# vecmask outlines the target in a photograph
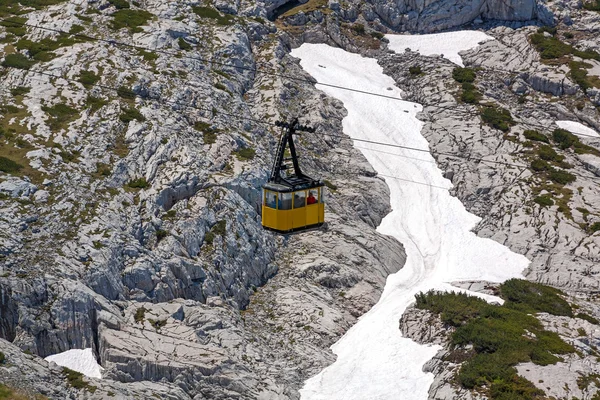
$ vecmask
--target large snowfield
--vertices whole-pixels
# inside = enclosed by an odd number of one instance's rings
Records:
[[[407,263],[398,273],[389,276],[379,302],[352,327],[332,348],[337,357],[337,361],[306,382],[301,392],[302,400],[369,399],[426,399],[434,375],[422,371],[423,365],[440,349],[436,346],[420,345],[402,336],[398,326],[401,315],[414,300],[415,293],[432,289],[452,290],[451,282],[462,280],[484,280],[500,282],[520,275],[529,262],[526,258],[489,239],[479,238],[470,231],[480,219],[467,212],[459,200],[449,194],[450,182],[445,179],[430,154],[359,142],[360,149],[375,170],[385,178],[390,189],[392,212],[385,217],[378,229],[382,233],[395,237],[406,247]],[[427,149],[429,144],[420,134],[422,124],[415,116],[423,108],[418,104],[317,85],[318,88],[343,102],[349,114],[343,121],[343,131],[350,137]],[[305,44],[291,52],[293,56],[301,59],[301,66],[319,82],[348,87],[401,98],[401,92],[374,59],[370,59],[322,44]],[[423,37],[419,37],[420,48],[436,48],[450,59],[458,57],[457,52],[476,45],[481,41],[481,32],[460,33],[463,40],[451,43],[446,38],[427,35],[433,42],[428,45]],[[452,44],[452,49],[443,47]]]
[[[49,356],[44,359],[47,361],[52,361],[61,366],[66,367],[79,372],[89,377],[96,378],[101,378],[101,372],[103,368],[98,364],[91,348],[87,348],[85,349],[73,349],[57,354]]]

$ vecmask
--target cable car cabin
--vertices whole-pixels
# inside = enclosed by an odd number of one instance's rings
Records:
[[[275,158],[271,175],[268,182],[263,187],[262,218],[262,224],[265,229],[283,233],[295,232],[321,226],[324,222],[324,204],[325,192],[323,183],[302,173],[298,163],[293,138],[297,131],[314,132],[313,128],[306,127],[298,124],[298,120],[294,119],[291,123],[277,123],[284,128]],[[290,158],[284,158],[285,150],[289,145]],[[292,161],[293,173],[288,173],[292,168],[285,162]]]

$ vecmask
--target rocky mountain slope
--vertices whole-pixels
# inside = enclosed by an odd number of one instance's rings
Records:
[[[530,38],[539,25],[558,23],[558,32],[539,33],[548,41],[561,40],[579,50],[600,50],[597,36],[600,14],[570,3],[500,2],[362,3],[311,0],[295,7],[277,2],[215,2],[211,4],[175,2],[25,0],[0,4],[1,77],[0,142],[0,338],[6,360],[0,367],[0,382],[51,398],[148,397],[210,399],[251,398],[297,398],[302,382],[333,361],[328,349],[377,299],[388,275],[403,267],[403,245],[374,231],[389,209],[387,187],[347,139],[339,137],[344,110],[338,102],[317,91],[288,51],[303,42],[324,42],[376,57],[411,100],[424,104],[424,132],[439,163],[456,185],[455,194],[483,220],[477,231],[532,259],[529,278],[564,288],[573,296],[586,296],[583,302],[591,315],[599,316],[593,302],[598,254],[597,157],[592,149],[583,154],[552,141],[552,130],[531,127],[561,118],[599,126],[596,61],[593,57],[580,66],[582,54],[564,48],[559,57],[546,59]],[[278,135],[274,121],[297,116],[317,128],[317,135],[303,135],[298,143],[306,171],[328,181],[327,228],[285,238],[262,230],[259,217],[260,185],[266,181]],[[463,87],[451,76],[455,66],[441,57],[388,53],[381,33],[408,30],[428,33],[473,22],[497,39],[463,56],[467,66],[478,67],[475,83],[479,106],[460,100]],[[86,385],[41,358],[73,348],[91,348],[104,368],[103,380],[85,378]],[[526,129],[539,129],[558,156],[550,154],[549,167],[574,171],[577,180],[556,186],[532,169],[532,161],[545,143],[524,137]],[[492,105],[509,110],[513,119],[508,133],[482,123],[478,107]],[[441,152],[527,165],[523,169],[441,156]],[[593,139],[580,139],[582,143],[598,149]],[[420,66],[422,73],[410,74],[409,66]]]

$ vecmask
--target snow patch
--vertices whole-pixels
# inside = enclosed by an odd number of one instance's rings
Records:
[[[594,130],[578,122],[560,120],[562,121],[556,121],[556,124],[561,128],[569,131],[576,135],[584,136],[600,137],[600,134]]]
[[[104,369],[98,364],[91,348],[84,349],[73,349],[46,357],[45,360],[54,362],[58,365],[72,369],[85,375],[88,377],[102,379],[101,372]]]
[[[300,392],[303,400],[426,399],[434,375],[422,371],[423,366],[441,347],[421,345],[401,336],[398,322],[406,307],[413,303],[415,293],[431,290],[457,290],[449,282],[465,280],[484,280],[499,282],[515,277],[522,277],[521,272],[530,262],[523,256],[515,254],[495,241],[478,237],[470,231],[481,219],[466,211],[462,203],[448,192],[452,182],[445,179],[430,154],[360,142],[360,150],[376,171],[385,178],[390,190],[391,213],[385,217],[378,229],[382,233],[395,237],[406,247],[407,261],[403,269],[389,276],[379,302],[354,325],[331,349],[337,356],[337,361],[307,381]],[[348,114],[343,121],[343,132],[354,138],[424,149],[428,149],[428,143],[420,133],[422,122],[415,117],[423,108],[415,103],[368,95],[317,84],[318,88],[343,102]],[[402,94],[391,77],[385,76],[377,61],[322,44],[305,44],[291,52],[292,56],[300,58],[300,65],[319,82],[342,86],[351,81],[354,89],[398,97]],[[444,55],[451,54],[445,46],[453,43],[448,39],[438,40],[438,35],[424,35],[436,40],[437,49],[443,49]],[[481,37],[480,32],[473,32],[475,39],[468,43],[478,43]],[[479,295],[490,300],[501,302],[498,298]]]
[[[481,43],[490,40],[494,40],[494,38],[480,31],[459,31],[453,32],[419,35],[397,35],[389,34],[384,36],[389,40],[388,48],[398,53],[404,53],[407,48],[426,56],[437,55],[443,54],[443,57],[460,66],[464,67],[462,59],[458,53],[478,46]]]

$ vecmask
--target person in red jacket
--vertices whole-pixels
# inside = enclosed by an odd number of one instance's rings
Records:
[[[313,192],[309,192],[309,195],[307,199],[307,203],[308,205],[313,204],[315,204],[317,201],[315,197]]]

